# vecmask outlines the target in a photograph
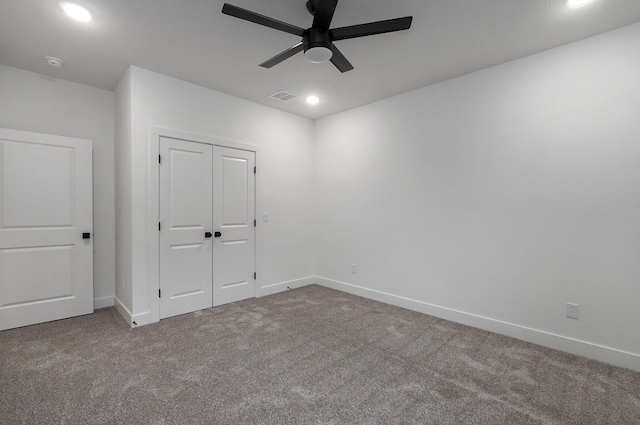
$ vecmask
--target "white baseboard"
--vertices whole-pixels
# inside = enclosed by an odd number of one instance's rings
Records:
[[[436,305],[417,300],[391,294],[321,277],[315,277],[315,283],[326,287],[415,311],[496,333],[555,349],[634,370],[640,372],[640,355],[576,339],[473,314]]]
[[[117,297],[118,296],[114,296],[114,305],[116,309],[129,325],[132,326],[132,315],[131,313]]]
[[[260,293],[257,297],[265,296],[285,291],[289,289],[293,289],[309,285],[315,283],[316,279],[315,275],[303,278],[274,284],[265,286],[260,288]]]
[[[95,298],[93,302],[94,308],[94,310],[103,308],[112,307],[114,306],[114,301],[115,297],[113,296],[109,296],[107,297]]]
[[[315,283],[315,276],[312,276],[294,280],[265,286],[259,289],[257,297],[260,297],[285,291],[289,289],[297,288]],[[134,315],[128,312],[128,310],[124,309],[128,314],[127,316],[123,315],[127,320],[131,327],[136,327],[158,322],[158,318],[153,316],[150,311],[145,312]]]
[[[140,326],[158,322],[158,320],[153,318],[151,312],[146,312],[133,315],[124,305],[117,297],[114,297],[115,302],[115,306],[117,310],[129,325],[133,328]]]
[[[151,312],[145,312],[133,315],[117,297],[112,297],[111,305],[114,305],[117,310],[124,319],[132,328],[158,322],[158,319],[153,317]],[[265,286],[259,289],[258,297],[269,295],[300,287],[309,285],[315,283],[315,275],[303,278],[294,280]]]
[[[152,315],[151,310],[146,312],[140,313],[132,316],[130,324],[132,328],[150,324],[159,322],[159,318]]]

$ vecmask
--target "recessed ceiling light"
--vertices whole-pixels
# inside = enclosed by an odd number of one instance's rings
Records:
[[[310,105],[316,105],[318,104],[320,100],[318,96],[312,95],[311,95],[306,98],[306,102]]]
[[[73,19],[80,22],[89,22],[92,18],[91,13],[85,8],[76,4],[72,3],[65,2],[61,2],[60,6],[67,15]]]
[[[47,63],[48,64],[54,67],[58,67],[62,66],[63,62],[61,59],[55,57],[47,56],[45,59]]]
[[[574,9],[583,7],[593,2],[595,0],[568,0],[566,5],[570,8]]]

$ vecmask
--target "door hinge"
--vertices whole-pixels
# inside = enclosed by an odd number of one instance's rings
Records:
[[[254,167],[254,173],[255,175],[257,171],[257,167]]]
[[[257,278],[257,274],[258,273],[254,272],[254,280],[258,279]]]
[[[161,163],[161,155],[158,155],[158,159],[160,165]]]
[[[161,224],[159,221],[158,226],[158,230],[161,231]]]
[[[257,221],[258,220],[254,219],[254,227],[258,226],[257,225]]]
[[[161,289],[159,289],[159,299],[161,296]]]

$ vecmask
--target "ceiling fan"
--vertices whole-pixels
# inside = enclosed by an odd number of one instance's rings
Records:
[[[320,63],[329,60],[343,73],[353,69],[351,64],[332,42],[336,41],[410,29],[412,21],[412,16],[343,27],[331,29],[329,28],[337,5],[338,0],[308,0],[306,4],[307,10],[314,16],[312,26],[306,30],[302,28],[261,15],[254,12],[225,3],[221,13],[302,37],[302,41],[260,64],[261,67],[270,68],[302,51],[309,62]]]

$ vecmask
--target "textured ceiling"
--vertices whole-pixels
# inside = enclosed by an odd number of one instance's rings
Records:
[[[62,12],[55,0],[0,0],[0,64],[19,68],[113,91],[129,65],[134,65],[310,118],[325,116],[518,58],[640,21],[640,0],[597,0],[588,7],[574,10],[568,9],[564,0],[340,0],[331,27],[345,26],[412,15],[413,27],[407,31],[335,42],[356,69],[342,74],[329,63],[312,65],[299,54],[268,70],[257,65],[301,40],[297,37],[221,14],[223,0],[75,0],[93,12],[94,20],[87,25],[70,21]],[[312,17],[305,8],[305,0],[227,0],[232,4],[304,28],[310,27]],[[287,103],[268,97],[277,90],[286,90],[301,96]],[[45,64],[44,56],[56,56],[65,62],[60,69]],[[321,104],[311,107],[304,102],[304,97],[312,93],[321,97]]]

